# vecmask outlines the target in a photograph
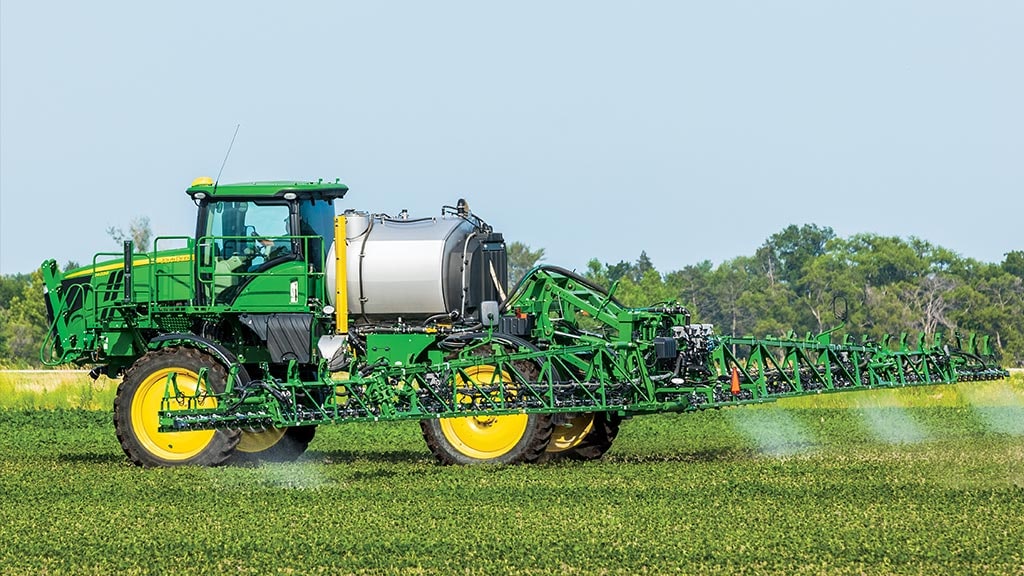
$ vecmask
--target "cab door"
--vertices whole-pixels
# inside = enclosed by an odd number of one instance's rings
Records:
[[[248,199],[242,200],[209,202],[206,206],[205,221],[200,224],[202,234],[196,239],[200,255],[197,272],[207,303],[240,311],[290,311],[305,310],[308,299],[308,269],[297,242],[298,218],[295,203],[280,199]]]

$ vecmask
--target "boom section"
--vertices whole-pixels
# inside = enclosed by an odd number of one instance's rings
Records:
[[[986,339],[952,337],[884,339],[880,342],[832,341],[832,335],[756,339],[714,335],[711,325],[690,323],[690,313],[676,304],[631,309],[586,279],[564,269],[546,266],[532,269],[484,325],[462,328],[449,325],[397,325],[384,332],[350,333],[351,359],[343,369],[332,372],[326,358],[319,361],[313,373],[292,359],[281,376],[247,381],[240,366],[230,366],[224,392],[215,394],[202,373],[194,393],[183,393],[168,374],[160,414],[161,431],[227,428],[258,429],[375,420],[402,420],[529,413],[615,412],[624,415],[669,411],[682,412],[769,401],[784,397],[831,392],[997,379],[1009,376],[996,362]],[[211,396],[216,398],[216,408],[203,408]]]

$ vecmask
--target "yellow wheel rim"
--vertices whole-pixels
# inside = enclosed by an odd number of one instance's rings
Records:
[[[444,436],[454,449],[466,456],[483,460],[497,458],[511,451],[519,442],[525,434],[528,424],[528,414],[515,414],[502,416],[473,416],[461,418],[448,418],[439,420],[440,428]],[[497,372],[493,366],[470,367],[465,372],[470,382],[486,384],[503,381],[507,383],[512,381],[504,371],[496,378]],[[465,379],[460,376],[460,383],[466,384]],[[512,389],[512,384],[506,384],[507,389]]]
[[[569,419],[566,426],[556,426],[552,435],[551,440],[546,451],[553,453],[563,452],[579,445],[593,429],[594,423],[594,413],[584,413],[575,415]]]
[[[288,428],[271,428],[261,432],[242,432],[236,450],[247,453],[258,453],[269,449],[278,443],[285,434]]]
[[[169,374],[176,373],[175,380],[179,390],[186,395],[194,395],[198,387],[198,374],[190,370],[181,368],[166,368],[151,373],[139,386],[131,400],[131,417],[132,431],[143,448],[158,458],[169,461],[182,461],[187,460],[201,453],[209,444],[215,435],[215,431],[209,430],[178,432],[159,432],[159,414]],[[216,399],[206,398],[196,406],[202,408],[216,408]]]

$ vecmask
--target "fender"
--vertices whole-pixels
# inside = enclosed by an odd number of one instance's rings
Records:
[[[243,384],[250,382],[251,378],[243,365],[239,363],[236,356],[220,343],[191,333],[169,333],[155,337],[149,341],[148,347],[153,350],[180,343],[200,349],[213,355],[228,369],[233,365],[238,365],[238,381]]]

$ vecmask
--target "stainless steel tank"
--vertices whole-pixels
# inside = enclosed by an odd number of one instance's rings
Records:
[[[351,317],[374,319],[402,317],[412,319],[455,311],[465,315],[470,289],[470,265],[481,242],[488,233],[467,219],[454,215],[413,219],[396,219],[362,212],[346,211],[347,273],[348,307]],[[328,294],[333,298],[336,279],[333,266],[327,265]],[[332,244],[326,262],[334,262],[336,246]]]

